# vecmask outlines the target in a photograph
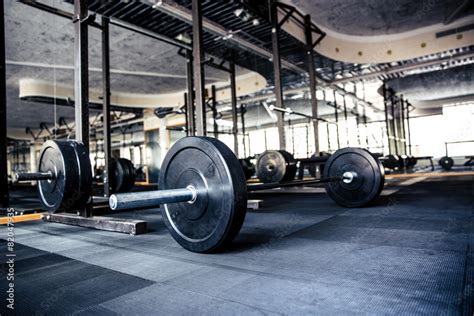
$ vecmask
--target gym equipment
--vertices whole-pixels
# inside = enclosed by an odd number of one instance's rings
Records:
[[[135,183],[135,169],[132,162],[130,160],[123,158],[114,159],[110,160],[110,170],[109,185],[112,193],[128,192],[134,187]]]
[[[324,178],[331,178],[350,175],[349,179],[345,179],[341,181],[331,181],[326,183],[325,187],[328,194],[335,202],[342,206],[349,207],[360,207],[368,204],[375,200],[381,193],[384,185],[384,169],[380,161],[372,156],[370,152],[364,149],[358,148],[349,148],[337,150],[328,160],[325,165],[324,174]]]
[[[87,149],[83,143],[72,140],[58,141],[48,140],[43,144],[39,159],[38,172],[34,173],[20,173],[16,174],[16,181],[38,181],[37,187],[41,203],[44,209],[51,213],[62,211],[72,211],[84,208],[91,197],[92,179],[92,174],[90,161]]]
[[[449,170],[453,167],[454,163],[454,161],[451,157],[445,156],[438,161],[438,162],[444,170]]]
[[[296,161],[293,156],[293,155],[286,151],[282,150],[267,150],[260,155],[257,160],[256,169],[257,177],[264,183],[272,183],[276,182],[289,181],[294,179],[297,170]]]
[[[328,160],[331,155],[330,153],[326,152],[320,152],[318,156],[315,152],[309,159],[301,159],[300,162],[300,167],[301,169],[301,165],[307,165],[307,168],[309,173],[312,177],[316,177],[316,164],[320,165],[319,166],[320,172],[322,174],[324,170],[324,163]]]
[[[239,159],[239,161],[243,170],[245,177],[246,180],[248,180],[254,175],[255,175],[256,170],[255,169],[255,165],[251,162],[249,158],[244,158],[246,159]]]
[[[205,137],[186,137],[177,141],[167,154],[160,169],[159,191],[117,194],[110,196],[109,203],[112,210],[158,206],[162,205],[161,210],[164,221],[173,238],[184,248],[194,252],[211,252],[221,249],[237,235],[243,223],[246,214],[247,200],[247,192],[251,192],[288,186],[303,185],[318,183],[326,183],[326,191],[338,204],[349,207],[358,207],[374,201],[381,192],[384,182],[384,172],[379,162],[368,151],[356,148],[348,148],[336,151],[326,163],[325,177],[319,179],[281,183],[266,183],[246,186],[245,177],[238,160],[227,146],[217,139]],[[280,156],[280,163],[288,163]]]

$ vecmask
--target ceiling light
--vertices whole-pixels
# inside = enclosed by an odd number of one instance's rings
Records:
[[[244,11],[244,10],[243,8],[239,8],[235,10],[234,13],[237,17],[240,17],[241,15]]]
[[[162,0],[157,0],[155,4],[153,4],[152,8],[155,9],[160,6],[161,6],[163,2]]]
[[[178,34],[175,38],[177,40],[187,44],[191,44],[192,42],[191,38],[190,37],[187,33],[180,33],[182,34]]]
[[[260,23],[259,19],[255,18],[256,19],[253,19],[252,23],[255,27],[256,26],[260,25]]]

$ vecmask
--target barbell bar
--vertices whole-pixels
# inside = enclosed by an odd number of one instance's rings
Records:
[[[119,194],[113,194],[109,199],[109,205],[112,210],[118,210],[138,208],[143,208],[157,206],[164,204],[184,202],[193,203],[197,200],[199,195],[208,194],[206,189],[201,190],[198,192],[193,186],[189,185],[187,188],[175,189],[153,191]],[[343,176],[339,177],[325,178],[310,180],[296,181],[277,183],[273,183],[255,184],[247,185],[248,192],[253,192],[283,187],[306,185],[308,185],[333,181],[344,181],[349,184],[358,175],[347,171]]]

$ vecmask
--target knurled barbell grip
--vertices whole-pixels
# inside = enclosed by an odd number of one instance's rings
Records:
[[[50,180],[54,179],[53,173],[49,172],[39,172],[37,173],[16,173],[15,175],[15,179],[14,179],[16,182],[29,181]]]
[[[197,196],[197,192],[193,187],[189,186],[190,187],[179,189],[162,190],[154,191],[140,192],[120,194],[115,194],[110,197],[109,201],[109,205],[112,210],[116,210],[151,207],[163,204],[183,202],[193,202]]]

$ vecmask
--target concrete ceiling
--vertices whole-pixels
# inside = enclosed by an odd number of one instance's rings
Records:
[[[450,99],[453,101],[457,98],[461,98],[471,96],[474,94],[474,64],[470,64],[449,69],[418,74],[390,80],[386,83],[396,91],[403,94],[405,97],[414,102],[425,102],[420,104],[424,104],[425,107],[436,107],[437,103],[431,102],[441,99]]]
[[[57,69],[66,67],[72,68],[74,59],[74,36],[73,25],[70,20],[44,12],[13,0],[5,0],[7,80],[8,127],[13,129],[38,128],[41,121],[54,125],[54,105],[19,100],[19,80],[23,78],[34,78],[65,85],[73,85],[74,73],[72,69]],[[112,92],[138,93],[155,94],[182,91],[186,88],[186,70],[185,59],[177,54],[179,48],[136,33],[111,25],[110,55],[112,69],[136,72],[136,74],[111,73],[111,86]],[[101,35],[98,29],[89,28],[89,59],[90,67],[101,68]],[[228,74],[206,66],[206,82],[228,81]],[[101,73],[97,71],[90,71],[90,88],[101,90]],[[41,1],[41,2],[68,12],[72,12],[72,5],[56,0]],[[73,108],[58,106],[56,110],[56,119],[61,116],[72,120],[74,116]],[[237,75],[249,72],[237,66]],[[147,75],[141,73],[146,71]]]
[[[402,0],[368,0],[364,1],[344,0],[330,0],[322,1],[300,0],[288,0],[295,6],[306,13],[311,15],[313,20],[319,25],[339,33],[350,35],[369,36],[401,33],[436,24],[441,23],[465,2],[472,2],[457,17],[459,18],[474,13],[474,8],[472,1],[458,0],[442,0],[424,1]]]

